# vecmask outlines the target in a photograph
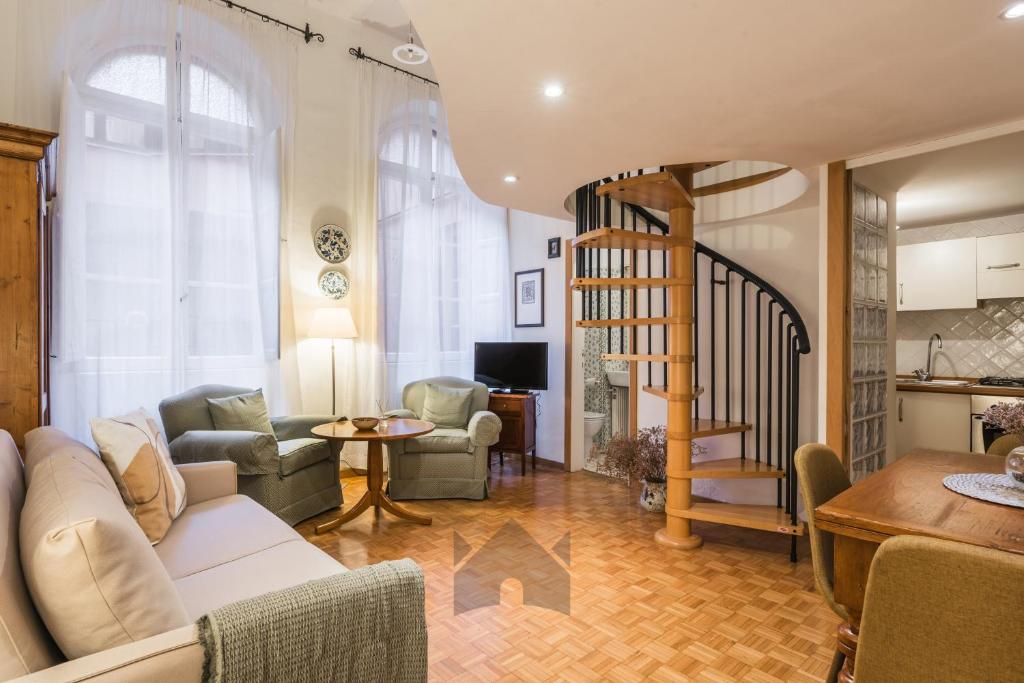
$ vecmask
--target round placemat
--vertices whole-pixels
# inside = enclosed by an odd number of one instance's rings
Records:
[[[1018,487],[1011,483],[1011,478],[1005,474],[975,473],[949,475],[943,479],[944,486],[953,491],[974,498],[996,503],[1020,508],[1024,508],[1024,488]]]

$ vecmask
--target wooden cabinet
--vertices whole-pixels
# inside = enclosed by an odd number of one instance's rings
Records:
[[[55,134],[0,123],[0,428],[10,431],[18,447],[23,447],[25,432],[47,422],[46,387],[47,383],[45,358],[49,294],[46,275],[49,256],[49,229],[46,204],[52,184],[52,143]]]
[[[1008,234],[977,238],[977,295],[978,299],[1024,297],[1024,234],[1020,233]]]
[[[967,394],[951,394],[911,391],[897,391],[896,459],[916,448],[970,452],[971,413],[971,397]]]
[[[536,394],[514,394],[492,393],[490,396],[488,409],[499,417],[502,423],[502,427],[498,443],[491,447],[491,451],[498,452],[502,465],[505,452],[522,455],[522,475],[526,473],[526,460],[528,455],[532,455],[532,468],[536,467]]]
[[[968,238],[899,246],[897,250],[897,310],[926,310],[972,308],[977,307],[977,239],[972,237]]]

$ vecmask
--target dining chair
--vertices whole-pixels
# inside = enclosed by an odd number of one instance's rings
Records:
[[[1020,644],[1024,641],[1024,622],[1021,618],[1021,608],[1024,603],[1024,557],[1008,552],[927,537],[903,535],[883,541],[875,555],[870,568],[858,640],[854,678],[855,683],[902,681],[942,681],[946,683],[1021,680]]]
[[[1021,436],[1017,434],[1004,434],[994,440],[985,453],[989,455],[1007,456],[1012,450],[1024,444]]]
[[[847,610],[835,601],[833,585],[834,559],[833,535],[816,527],[813,510],[851,486],[846,470],[833,450],[824,444],[812,443],[801,446],[795,453],[795,464],[799,489],[805,511],[816,587],[835,614],[844,621],[848,620]],[[838,649],[833,659],[827,680],[833,682],[837,680],[839,672],[844,662],[844,656]]]

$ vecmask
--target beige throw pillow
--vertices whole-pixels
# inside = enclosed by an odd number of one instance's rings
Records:
[[[270,434],[274,433],[266,403],[261,389],[252,392],[231,397],[216,399],[206,399],[210,412],[212,420],[217,430],[255,431]]]
[[[461,429],[467,427],[473,388],[454,388],[428,383],[426,390],[422,418],[440,428],[454,428]]]
[[[156,544],[164,537],[172,522],[184,510],[186,503],[185,484],[171,460],[168,447],[155,421],[144,410],[140,409],[118,417],[93,419],[90,423],[94,440],[98,446],[103,461],[115,482],[127,508],[152,544]]]
[[[190,623],[185,608],[164,566],[121,499],[108,471],[92,450],[50,426],[31,431],[27,436],[29,484],[21,514],[19,535],[21,564],[34,604],[52,637],[68,659],[80,657],[168,631]]]

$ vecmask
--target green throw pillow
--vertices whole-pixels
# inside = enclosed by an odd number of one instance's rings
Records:
[[[206,398],[212,420],[217,430],[227,430],[250,431],[274,434],[269,414],[261,389],[252,392],[231,397],[216,399]]]
[[[422,419],[434,423],[436,427],[461,429],[466,427],[469,419],[469,412],[473,390],[472,388],[453,388],[427,383]]]

